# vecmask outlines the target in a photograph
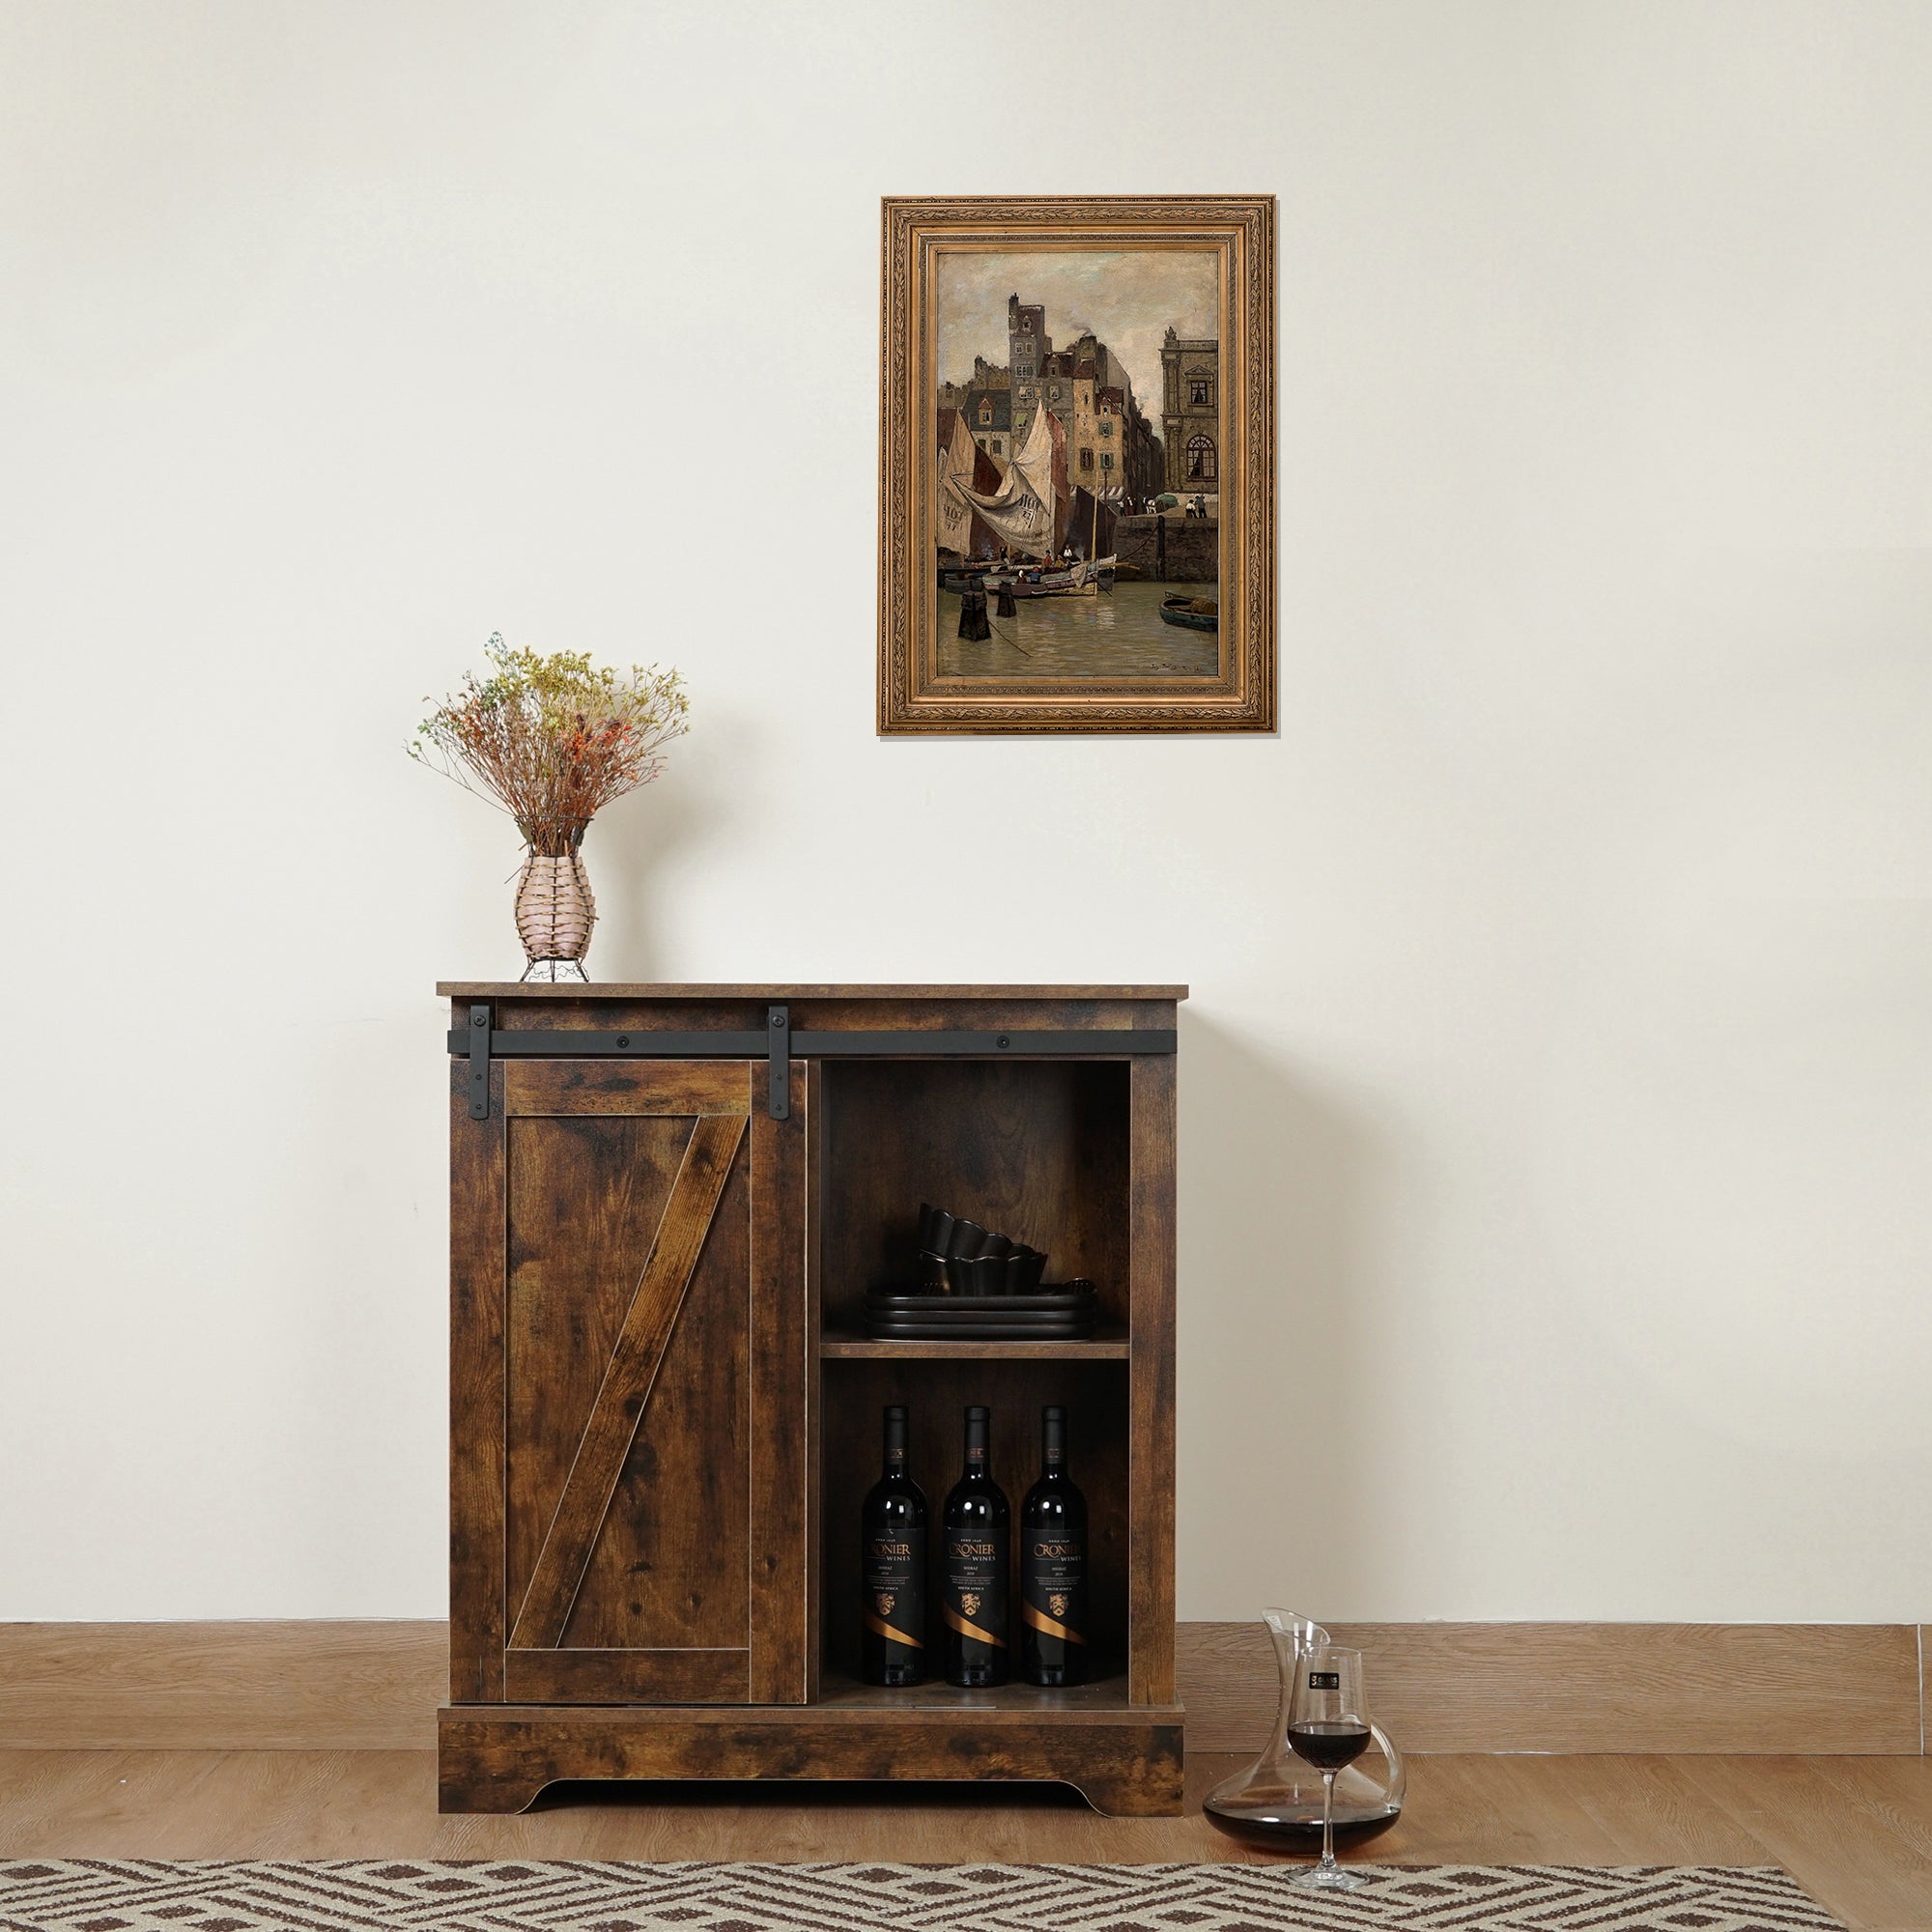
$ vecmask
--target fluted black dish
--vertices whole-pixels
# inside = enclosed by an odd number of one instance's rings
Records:
[[[970,1260],[981,1254],[988,1231],[970,1219],[959,1218],[954,1220],[945,1251],[949,1257]]]
[[[1005,1292],[1009,1294],[1030,1293],[1037,1288],[1042,1278],[1047,1257],[1044,1253],[1025,1245],[1015,1246],[1005,1262]]]
[[[1040,1250],[923,1200],[919,1206],[916,1278],[921,1293],[961,1294],[1027,1293],[1039,1287],[1048,1257]]]
[[[1004,1260],[996,1257],[955,1257],[948,1259],[948,1274],[953,1293],[965,1295],[980,1295],[1001,1293],[1004,1286]]]
[[[1005,1256],[985,1254],[976,1258],[968,1264],[971,1272],[972,1287],[969,1292],[980,1294],[995,1295],[1004,1294],[1006,1287]]]

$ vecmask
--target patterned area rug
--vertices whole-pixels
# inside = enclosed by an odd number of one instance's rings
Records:
[[[1372,1883],[1353,1893],[1309,1893],[1289,1883],[1298,1864],[958,1865],[341,1861],[304,1862],[180,1862],[66,1860],[0,1861],[0,1928],[14,1932],[1328,1932],[1328,1928],[1432,1928],[1432,1932],[1804,1932],[1838,1926],[1777,1869],[1357,1866]]]

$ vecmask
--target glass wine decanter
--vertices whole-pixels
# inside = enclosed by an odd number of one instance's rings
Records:
[[[1216,1786],[1204,1801],[1206,1814],[1218,1828],[1246,1842],[1282,1851],[1314,1852],[1321,1845],[1324,1794],[1322,1774],[1295,1753],[1287,1738],[1296,1657],[1304,1651],[1331,1643],[1326,1630],[1290,1610],[1271,1607],[1263,1612],[1275,1649],[1280,1687],[1278,1707],[1269,1743],[1252,1766]],[[1400,1815],[1406,1794],[1406,1771],[1400,1752],[1378,1722],[1370,1722],[1370,1750],[1335,1776],[1333,1827],[1338,1843],[1362,1842],[1388,1829]]]

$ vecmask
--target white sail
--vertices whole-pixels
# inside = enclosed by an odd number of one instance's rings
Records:
[[[1017,452],[997,492],[982,496],[953,477],[949,485],[1010,549],[1037,557],[1051,556],[1054,531],[1051,429],[1045,408],[1037,409],[1024,446]]]
[[[974,477],[978,449],[965,422],[965,411],[954,411],[952,433],[947,444],[938,451],[935,512],[937,545],[964,556],[970,540],[973,508],[952,485],[954,480],[969,487]]]
[[[1015,464],[1024,474],[1036,497],[1047,511],[1046,544],[1051,550],[1056,494],[1053,479],[1053,421],[1043,400],[1037,405],[1024,446],[1016,453]]]

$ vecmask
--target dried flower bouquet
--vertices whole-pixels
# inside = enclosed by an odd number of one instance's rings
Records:
[[[502,808],[515,821],[528,849],[518,892],[517,922],[530,964],[525,978],[579,978],[596,912],[579,852],[588,824],[601,808],[653,781],[664,770],[664,749],[687,730],[688,699],[677,671],[633,666],[627,672],[594,667],[584,653],[512,650],[495,634],[486,650],[495,673],[480,679],[473,674],[421,724],[409,750],[414,758]]]

